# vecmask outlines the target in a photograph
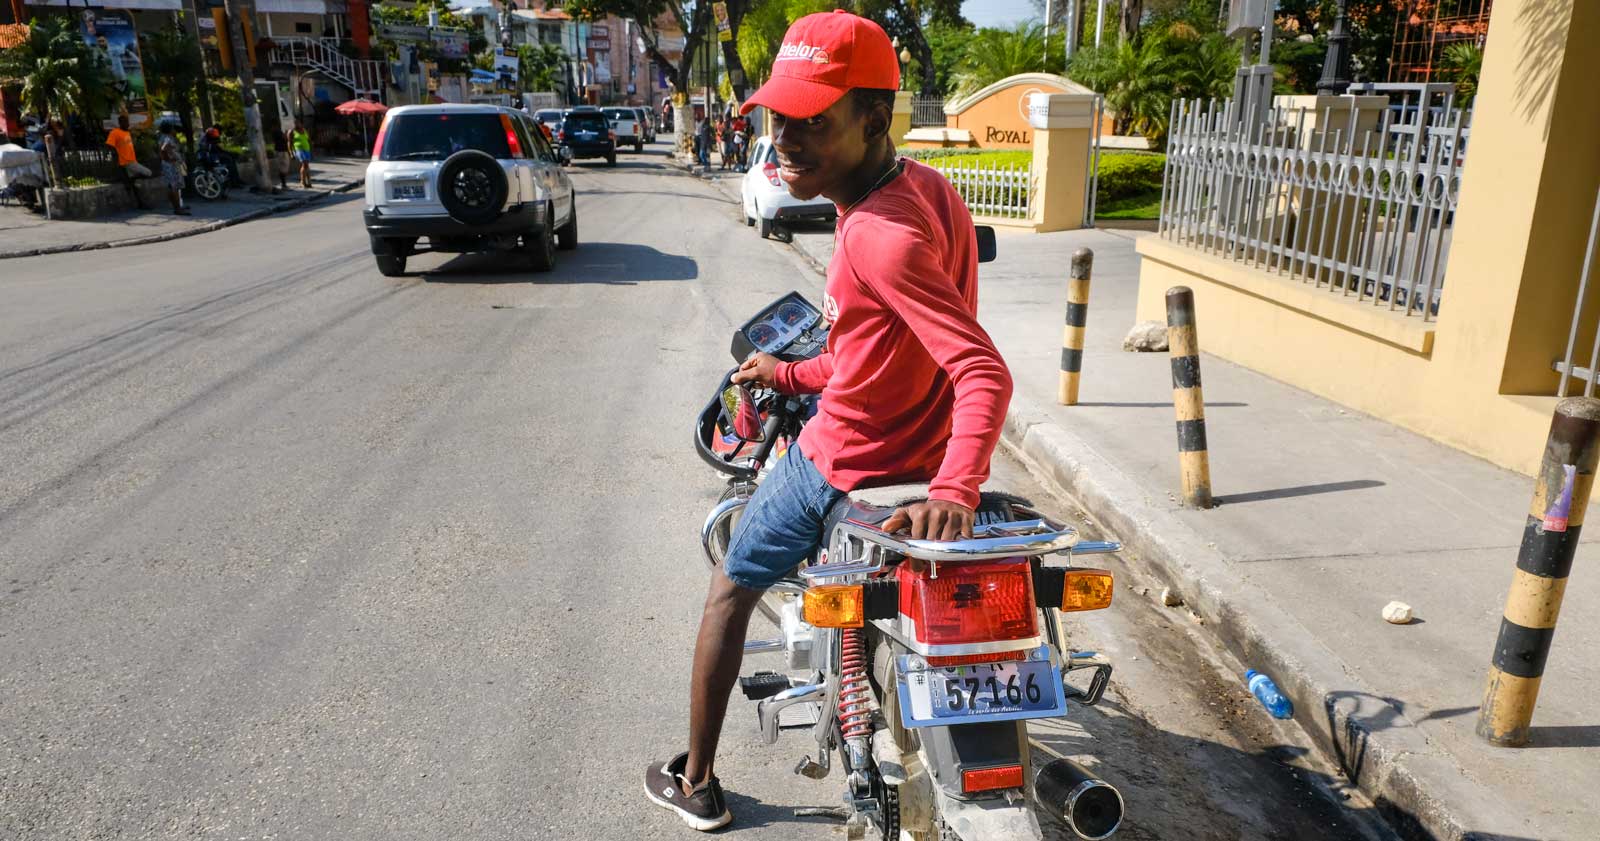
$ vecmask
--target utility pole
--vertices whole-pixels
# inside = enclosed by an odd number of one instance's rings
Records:
[[[1046,0],[1046,5],[1044,19],[1044,43],[1045,41],[1044,53],[1045,67],[1040,69],[1047,70],[1049,51],[1050,53],[1049,42],[1053,13],[1053,0]]]
[[[196,93],[197,105],[201,113],[203,125],[210,126],[213,121],[210,101],[207,89],[204,51],[200,43],[197,18],[198,10],[196,0],[185,0],[183,15],[187,34],[194,41],[196,49],[200,54],[199,68],[200,72],[196,84]]]
[[[228,27],[228,35],[232,48],[234,68],[240,85],[246,131],[253,158],[256,164],[256,186],[259,192],[271,192],[267,158],[250,54],[245,44],[241,22],[246,11],[242,0],[224,0]]]

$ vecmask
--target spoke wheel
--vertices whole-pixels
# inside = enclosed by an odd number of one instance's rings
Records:
[[[199,197],[209,201],[217,199],[222,194],[222,186],[211,171],[204,169],[197,169],[194,173],[192,179],[194,191]]]

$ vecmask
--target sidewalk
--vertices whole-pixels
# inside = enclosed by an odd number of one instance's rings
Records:
[[[1584,575],[1582,559],[1596,539],[1585,539],[1546,673],[1529,749],[1491,749],[1473,731],[1531,494],[1532,480],[1216,358],[1203,359],[1212,478],[1218,506],[1211,511],[1186,511],[1177,504],[1177,450],[1168,355],[1124,353],[1120,341],[1133,322],[1138,273],[1133,234],[1100,230],[1037,235],[1001,230],[998,261],[981,267],[981,319],[1008,360],[1017,384],[1004,442],[1083,504],[1091,516],[1127,543],[1127,555],[1167,580],[1243,663],[1274,675],[1296,703],[1296,719],[1371,797],[1404,838],[1575,841],[1600,837],[1600,714],[1590,700],[1600,696],[1600,671],[1590,666],[1600,635],[1600,575]],[[1080,406],[1063,408],[1055,403],[1068,257],[1081,246],[1095,250]],[[797,231],[794,246],[819,266],[832,256],[831,225]],[[1419,620],[1405,627],[1386,624],[1379,613],[1390,599],[1411,603]],[[1205,347],[1206,313],[1199,312],[1199,337]]]
[[[95,249],[162,241],[198,234],[299,207],[324,197],[335,191],[360,187],[369,159],[362,157],[326,157],[313,162],[313,189],[299,189],[297,173],[290,173],[291,189],[277,195],[257,195],[243,186],[230,188],[227,200],[212,202],[186,197],[192,216],[175,216],[164,200],[149,211],[132,210],[88,220],[47,220],[43,215],[14,206],[0,207],[0,259],[66,251]]]

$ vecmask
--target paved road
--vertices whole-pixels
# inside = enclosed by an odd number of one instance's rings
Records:
[[[649,839],[693,836],[639,795],[641,765],[680,743],[689,651],[705,580],[694,532],[720,486],[687,447],[688,421],[723,368],[732,324],[787,289],[817,287],[795,256],[739,227],[734,206],[706,184],[663,167],[658,153],[609,169],[578,167],[583,245],[548,276],[531,276],[492,257],[415,257],[410,278],[377,275],[359,225],[359,195],[293,214],[164,245],[9,261],[0,286],[0,698],[0,839]],[[1126,589],[1111,614],[1073,624],[1080,641],[1126,660],[1107,705],[1040,731],[1041,751],[1101,756],[1136,813],[1124,838],[1352,838],[1353,813],[1318,795],[1326,771],[1293,769],[1293,735],[1267,728],[1181,618]],[[788,773],[804,744],[759,745],[751,710],[736,701],[721,763],[740,838],[840,838],[833,824],[791,817],[794,806],[834,804],[839,781],[811,782]]]

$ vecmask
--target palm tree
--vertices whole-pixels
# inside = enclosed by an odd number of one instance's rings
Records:
[[[109,70],[99,56],[86,46],[70,18],[50,18],[31,22],[27,37],[22,43],[0,52],[0,85],[17,85],[23,106],[47,121],[51,117],[65,118],[75,112],[88,120],[99,118],[120,99]]]
[[[1053,57],[1056,51],[1047,51],[1043,28],[1037,24],[1023,23],[1011,30],[986,28],[979,30],[968,40],[965,53],[953,78],[956,93],[960,95],[969,94],[1000,80],[1019,73],[1060,71],[1059,62],[1048,63],[1047,55]]]
[[[1459,42],[1448,45],[1443,52],[1441,65],[1453,71],[1455,75],[1456,95],[1463,105],[1470,104],[1475,97],[1478,81],[1481,74],[1484,54],[1483,48],[1471,42]]]

